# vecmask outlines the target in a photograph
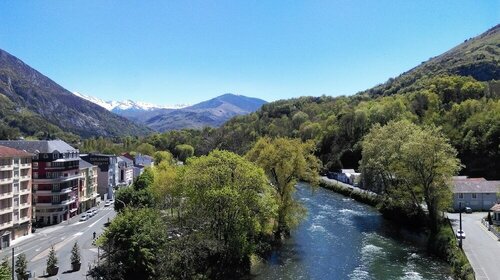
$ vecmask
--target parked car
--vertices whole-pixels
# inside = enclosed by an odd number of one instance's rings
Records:
[[[93,216],[94,216],[94,214],[93,210],[89,209],[90,210],[87,210],[85,214],[86,214],[90,217],[89,218]]]
[[[471,207],[465,207],[465,213],[472,213],[473,212]]]
[[[111,201],[109,200],[107,200],[104,205],[104,207],[107,207],[111,205]]]
[[[466,236],[464,231],[462,230],[457,230],[456,238],[457,237],[459,239],[466,239]]]
[[[93,215],[96,215],[98,213],[98,209],[97,208],[93,208],[92,210],[91,208]]]
[[[81,221],[87,221],[89,219],[89,215],[86,213],[85,213],[81,215],[80,220]]]

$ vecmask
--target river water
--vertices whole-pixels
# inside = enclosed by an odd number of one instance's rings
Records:
[[[318,188],[313,191],[307,184],[299,184],[296,196],[308,210],[307,218],[303,221],[281,248],[273,252],[265,264],[256,267],[253,271],[254,279],[262,280],[289,279],[357,279],[361,280],[370,279],[451,279],[448,266],[444,263],[427,255],[419,244],[418,237],[403,231],[386,220],[373,208],[350,199],[326,189]]]

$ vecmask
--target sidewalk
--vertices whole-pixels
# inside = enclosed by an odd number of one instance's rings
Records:
[[[487,228],[482,224],[481,219],[488,214],[484,212],[477,212],[479,213],[467,214],[462,214],[462,227],[466,235],[463,245],[464,251],[475,272],[476,280],[493,280],[500,279],[500,243],[495,235],[487,230]],[[452,223],[453,228],[455,232],[459,229],[459,213],[448,213],[448,217]]]

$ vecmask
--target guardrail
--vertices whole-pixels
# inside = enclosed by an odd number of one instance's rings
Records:
[[[500,242],[500,231],[497,230],[494,226],[490,225],[488,221],[487,221],[483,218],[481,221],[484,226],[497,237]]]

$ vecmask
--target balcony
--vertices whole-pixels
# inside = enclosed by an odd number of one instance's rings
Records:
[[[12,206],[8,206],[4,208],[0,208],[0,215],[8,213],[11,213],[13,211],[13,207]]]
[[[0,184],[6,184],[13,183],[13,177],[8,177],[10,178],[0,178]]]
[[[12,171],[13,169],[13,165],[0,165],[0,171]]]
[[[26,217],[21,217],[18,221],[19,224],[25,223],[30,221],[30,217],[28,216],[24,216]]]
[[[25,175],[23,176],[19,176],[19,180],[22,181],[26,181],[31,179],[31,176],[29,175]]]
[[[33,193],[36,193],[37,195],[41,195],[58,194],[66,194],[71,192],[74,190],[70,187],[67,188],[65,188],[58,190],[37,190],[37,191]]]
[[[47,178],[34,178],[37,182],[39,184],[43,184],[60,183],[69,181],[82,178],[82,175],[80,174],[75,174],[77,175],[72,175],[65,177]]]
[[[10,221],[6,222],[0,222],[0,230],[2,230],[13,226],[13,221]]]
[[[4,192],[0,193],[0,199],[3,199],[13,197],[13,194],[15,194],[11,191],[7,192]]]
[[[27,194],[31,192],[32,191],[28,188],[21,188],[20,190],[20,194]]]
[[[19,204],[19,208],[22,209],[29,208],[31,206],[30,203],[26,202],[27,203],[23,203]]]
[[[68,205],[75,202],[76,201],[75,197],[70,199],[58,202],[43,202],[45,203],[38,202],[36,203],[36,207],[39,208],[50,208],[63,206]]]
[[[20,164],[20,168],[22,169],[31,168],[31,164],[29,163],[23,163],[25,164]]]

